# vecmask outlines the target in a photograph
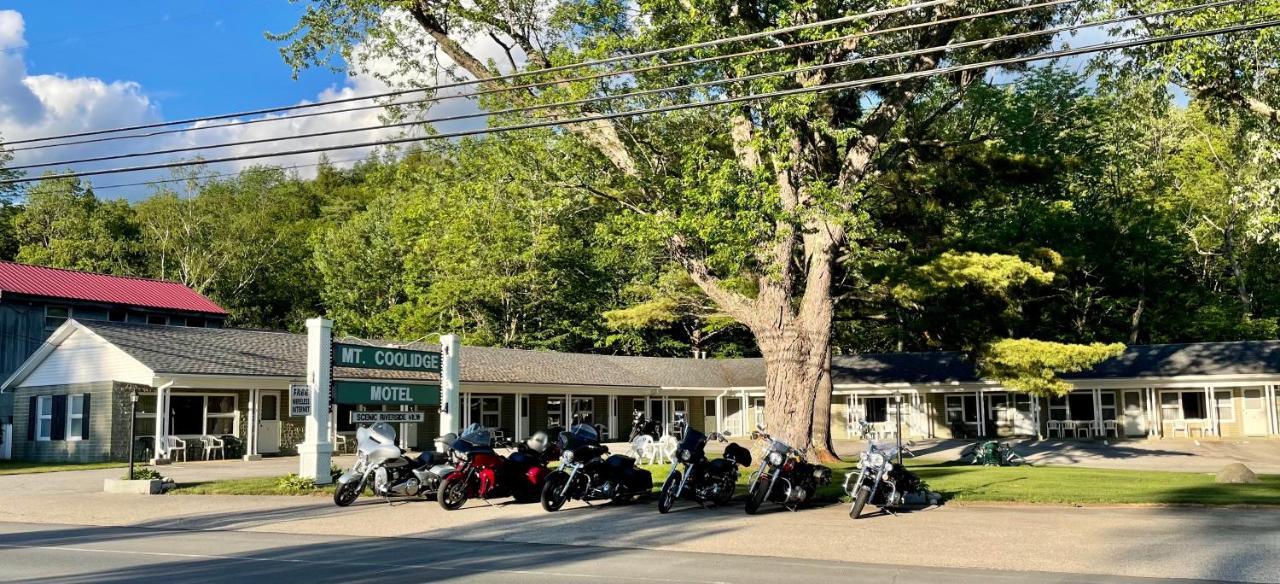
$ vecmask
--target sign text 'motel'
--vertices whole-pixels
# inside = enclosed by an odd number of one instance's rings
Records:
[[[340,367],[367,368],[377,369],[434,372],[441,372],[441,353],[426,351],[334,343],[334,365]]]
[[[391,381],[356,381],[340,380],[335,382],[335,402],[341,404],[359,404],[422,405],[440,405],[440,386],[436,384],[410,384]]]

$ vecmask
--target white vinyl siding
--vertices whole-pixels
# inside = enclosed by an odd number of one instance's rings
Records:
[[[82,330],[78,330],[73,333],[20,383],[18,387],[35,387],[113,381],[150,385],[153,379],[152,371],[120,349],[102,339]]]

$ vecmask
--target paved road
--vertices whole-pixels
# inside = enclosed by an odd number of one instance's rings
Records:
[[[567,545],[304,535],[0,523],[0,580],[26,582],[220,582],[241,580],[270,581],[344,582],[374,579],[385,580],[492,582],[627,582],[632,583],[683,582],[705,584],[724,582],[758,583],[817,583],[859,581],[934,584],[941,581],[956,583],[1117,583],[1202,582],[1036,572],[1018,572],[972,569],[904,567],[889,565]]]

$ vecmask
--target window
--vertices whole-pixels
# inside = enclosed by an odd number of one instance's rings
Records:
[[[73,316],[70,307],[60,306],[45,306],[45,330],[54,330],[60,326],[67,320]]]
[[[1109,391],[1099,392],[1099,399],[1101,403],[1101,412],[1103,420],[1116,420],[1118,416],[1116,404],[1116,393]]]
[[[1071,392],[1067,397],[1069,419],[1080,421],[1091,421],[1095,419],[1094,415],[1095,411],[1092,392]]]
[[[888,398],[864,398],[864,417],[867,422],[872,423],[888,422]]]
[[[126,322],[128,314],[126,310],[122,309],[111,309],[108,314],[108,320],[112,322]]]
[[[100,321],[108,319],[108,312],[105,308],[87,307],[77,307],[74,311],[74,317],[80,321],[91,320],[96,320]]]
[[[572,403],[573,411],[572,416],[573,424],[581,424],[594,425],[594,398],[573,398]]]
[[[708,398],[704,400],[704,417],[714,417],[717,415],[716,410],[717,401],[713,398]]]
[[[205,327],[205,320],[203,317],[193,316],[188,316],[185,320],[185,326],[201,328]]]
[[[179,316],[169,316],[167,324],[171,326],[187,326],[187,321],[185,317]]]
[[[495,429],[499,428],[501,424],[500,417],[500,398],[496,396],[472,396],[470,399],[470,423],[477,423],[489,429]]]
[[[564,399],[548,399],[546,403],[547,428],[564,428]]]
[[[1234,422],[1234,418],[1233,391],[1229,390],[1218,390],[1214,391],[1214,398],[1217,417],[1220,422]]]
[[[146,323],[150,325],[168,325],[168,319],[165,315],[161,315],[150,314],[146,316]]]
[[[135,431],[135,436],[154,436],[156,428],[156,394],[153,392],[148,394],[143,393],[139,393],[136,408]]]
[[[1168,391],[1160,392],[1161,414],[1163,420],[1187,420],[1204,419],[1208,416],[1205,395],[1202,390],[1194,390],[1190,391]]]
[[[182,436],[217,435],[235,435],[238,412],[236,396],[230,395],[182,395],[176,394],[170,397],[171,434]]]
[[[948,423],[960,422],[971,423],[976,422],[977,416],[977,401],[975,395],[970,394],[968,395],[948,395],[945,402],[947,418]]]
[[[36,400],[36,432],[35,436],[37,441],[47,441],[51,440],[53,415],[52,414],[52,396],[39,396]]]
[[[1049,398],[1049,420],[1056,421],[1065,421],[1070,419],[1068,402],[1064,396],[1060,396],[1054,395]]]
[[[84,402],[85,397],[82,393],[77,395],[69,395],[67,405],[66,440],[80,440],[84,429]]]

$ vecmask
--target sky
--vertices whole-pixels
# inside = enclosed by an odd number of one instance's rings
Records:
[[[368,76],[353,77],[323,69],[303,70],[296,80],[278,53],[279,44],[266,40],[264,33],[290,30],[305,7],[285,0],[130,0],[126,2],[75,0],[11,0],[0,7],[0,138],[6,142],[60,134],[368,94],[387,90],[389,86]],[[189,146],[379,124],[377,109],[275,123],[263,123],[154,138],[16,151],[12,165],[32,164],[153,149]],[[209,150],[203,155],[212,157],[357,142],[397,135],[394,131],[379,130],[339,136]],[[168,170],[90,177],[97,187],[170,178]],[[317,162],[319,154],[210,166],[209,172],[233,172],[251,164],[303,165]],[[81,164],[77,170],[133,165],[192,157],[190,153]],[[150,192],[149,186],[99,190],[100,197],[140,199]],[[455,99],[451,105],[437,109],[433,116],[475,111],[473,104]],[[369,154],[368,149],[330,152],[331,161],[356,160]],[[301,168],[296,171],[305,176],[314,168]],[[26,171],[37,175],[48,169]]]

